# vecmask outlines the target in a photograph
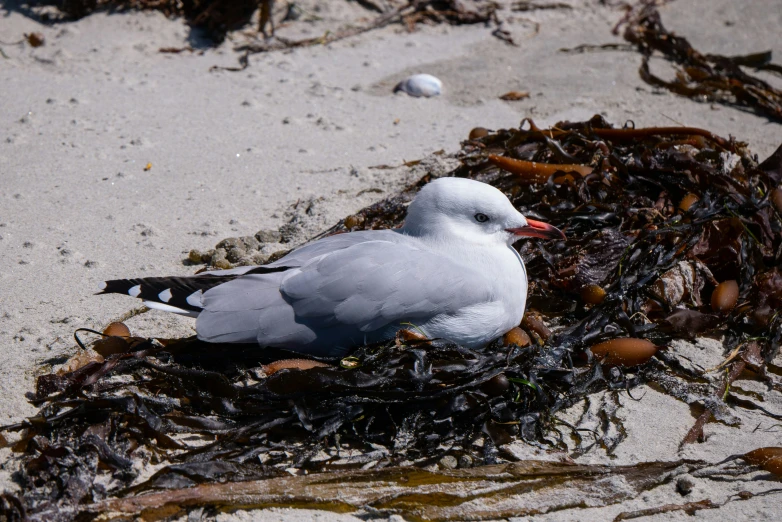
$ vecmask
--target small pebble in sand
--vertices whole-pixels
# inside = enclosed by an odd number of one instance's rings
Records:
[[[442,82],[437,78],[428,74],[417,74],[409,77],[397,84],[393,91],[395,93],[400,91],[404,92],[413,97],[431,97],[440,95],[442,91]]]
[[[212,255],[207,255],[199,250],[193,248],[188,254],[188,259],[191,263],[198,264],[208,262]]]
[[[277,230],[263,229],[256,232],[255,237],[260,243],[276,243],[280,242],[282,238],[280,232]]]
[[[212,261],[212,265],[216,268],[223,270],[225,270],[233,268],[233,266],[228,260],[224,259],[218,259]]]
[[[691,493],[695,486],[693,478],[687,475],[685,475],[678,478],[676,482],[676,491],[683,496],[685,496]]]
[[[447,456],[442,457],[438,463],[440,468],[446,470],[454,469],[458,467],[458,462],[456,458],[450,455],[445,455]]]
[[[30,46],[36,48],[44,45],[45,41],[45,36],[41,33],[35,32],[33,33],[25,34],[25,38]]]
[[[349,231],[363,224],[364,220],[363,216],[351,215],[346,217],[344,221],[344,225],[348,231]]]

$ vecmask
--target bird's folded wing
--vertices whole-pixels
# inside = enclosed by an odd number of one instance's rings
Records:
[[[325,321],[324,326],[337,324],[349,326],[363,332],[371,332],[401,321],[413,322],[442,314],[455,314],[464,307],[490,301],[492,297],[486,279],[478,271],[457,263],[448,258],[408,243],[396,243],[385,241],[367,241],[320,257],[285,276],[280,287],[281,293],[300,320]]]
[[[203,294],[204,310],[198,319],[197,328],[200,337],[207,340],[229,342],[250,342],[257,340],[262,345],[288,347],[310,353],[329,353],[337,347],[347,347],[373,340],[384,328],[407,321],[415,324],[441,314],[457,314],[463,307],[491,301],[493,297],[482,274],[447,258],[419,248],[405,241],[365,241],[305,260],[304,264],[282,272],[244,276],[214,288]]]
[[[394,242],[403,242],[407,239],[397,231],[391,230],[371,230],[369,231],[359,231],[329,236],[299,247],[277,261],[266,266],[278,266],[299,267],[305,265],[313,259],[322,255],[348,248],[357,244],[378,240]]]

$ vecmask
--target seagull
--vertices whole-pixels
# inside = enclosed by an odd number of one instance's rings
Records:
[[[566,239],[563,233],[554,226],[524,217],[501,191],[487,184],[473,180],[449,177],[437,179],[423,187],[409,206],[403,226],[395,229],[360,231],[332,235],[300,247],[272,264],[209,272],[189,277],[154,277],[105,281],[100,293],[123,293],[142,299],[149,308],[196,317],[196,333],[202,341],[217,343],[256,343],[261,346],[282,348],[314,356],[341,357],[357,346],[392,339],[400,329],[413,327],[428,338],[445,338],[468,348],[481,347],[521,323],[525,310],[528,285],[524,261],[512,245],[521,238]]]

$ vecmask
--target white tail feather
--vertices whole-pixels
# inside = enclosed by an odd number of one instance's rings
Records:
[[[198,317],[199,313],[200,312],[196,311],[186,310],[162,303],[152,301],[144,300],[143,304],[149,308],[191,317]]]

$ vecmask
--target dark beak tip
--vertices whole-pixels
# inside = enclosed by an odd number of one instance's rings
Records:
[[[557,231],[552,231],[550,234],[545,237],[545,239],[556,240],[565,240],[567,239],[565,235],[561,230],[557,229],[555,230]]]

